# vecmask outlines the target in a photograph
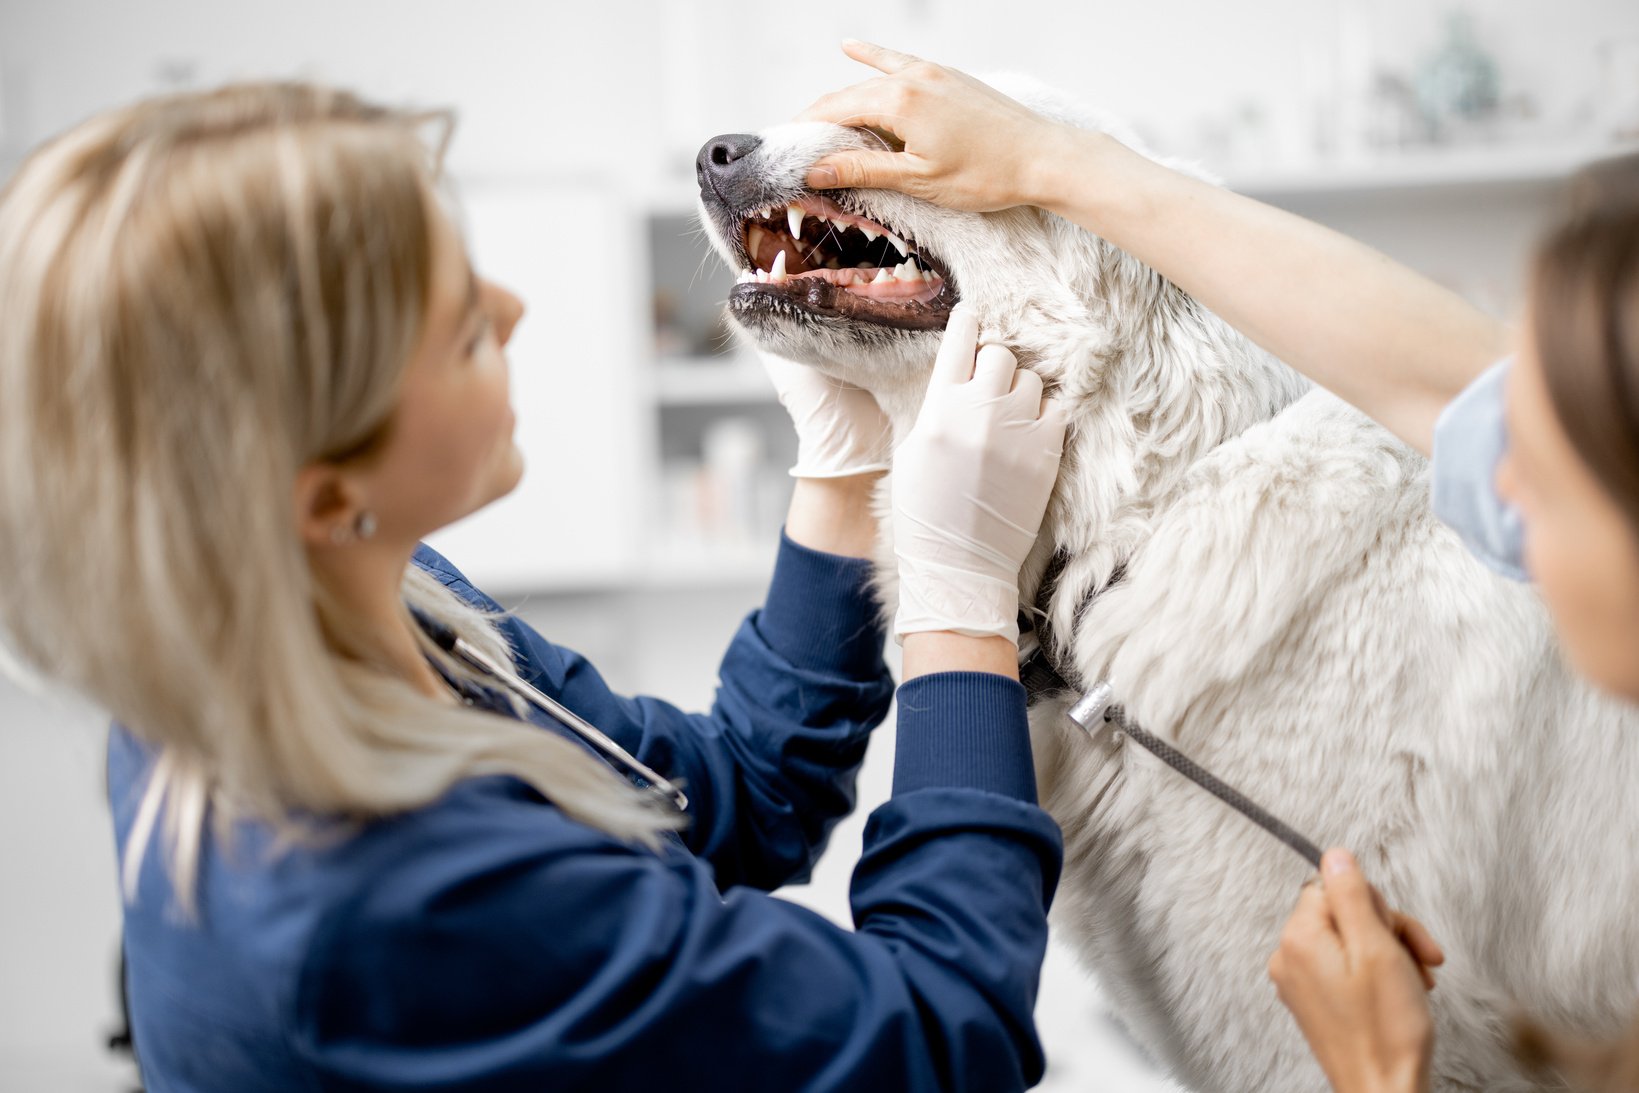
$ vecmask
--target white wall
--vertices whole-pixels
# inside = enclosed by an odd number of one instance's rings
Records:
[[[458,107],[462,118],[450,165],[469,197],[472,239],[484,266],[524,288],[532,309],[512,354],[532,476],[517,498],[439,540],[459,560],[482,558],[481,579],[522,590],[544,562],[529,546],[550,542],[544,566],[590,584],[619,585],[638,557],[654,501],[654,417],[647,390],[647,303],[637,239],[646,202],[687,203],[694,151],[711,134],[757,128],[788,116],[820,93],[869,74],[835,52],[842,35],[872,38],[974,70],[1023,69],[1132,122],[1165,150],[1201,155],[1230,175],[1359,166],[1361,110],[1348,102],[1376,64],[1405,67],[1437,47],[1435,7],[1413,0],[1169,0],[1147,3],[944,0],[872,0],[816,6],[751,0],[625,0],[579,5],[519,0],[283,0],[279,3],[218,0],[0,0],[0,178],[33,143],[97,109],[161,88],[256,75],[301,75],[347,82],[378,98]],[[86,711],[0,686],[0,1089],[114,1089],[119,1081],[97,1047],[112,1023],[110,980],[118,911],[100,782],[100,719]],[[1280,200],[1358,235],[1505,313],[1518,291],[1518,261],[1548,198],[1546,182],[1499,186],[1286,192]],[[523,609],[549,636],[589,652],[617,684],[700,704],[723,642],[760,590],[744,585],[528,597]],[[1538,119],[1513,139],[1544,144],[1584,141],[1601,123],[1599,42],[1639,37],[1639,6],[1628,0],[1493,0],[1472,5],[1483,39],[1502,64],[1505,93],[1534,100]],[[1065,1083],[1075,1075],[1133,1090],[1144,1080],[1115,1047],[1087,1062],[1090,996],[1061,954],[1051,967],[1043,1019]],[[839,918],[860,822],[855,820],[803,898]],[[864,781],[866,806],[886,793],[889,749],[875,747]],[[514,551],[489,549],[510,535]]]

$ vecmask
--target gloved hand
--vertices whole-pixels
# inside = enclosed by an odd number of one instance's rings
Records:
[[[907,633],[945,630],[971,636],[998,635],[1017,643],[1018,573],[1036,538],[1062,454],[1067,415],[1061,402],[1042,399],[1042,379],[1030,371],[1017,371],[1014,355],[1001,345],[986,345],[975,354],[977,319],[960,308],[950,318],[925,399],[913,429],[895,452],[892,487],[894,541],[899,573],[899,605],[894,627],[897,642]]]
[[[827,376],[815,368],[759,351],[759,356],[775,388],[778,399],[792,418],[798,437],[798,458],[789,472],[793,477],[833,478],[888,470],[891,426],[872,395],[861,388]]]

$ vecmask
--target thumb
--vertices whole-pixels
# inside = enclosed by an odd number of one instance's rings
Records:
[[[909,192],[904,186],[915,177],[908,167],[905,154],[879,150],[851,150],[830,155],[818,161],[809,168],[805,181],[808,187],[815,190],[837,188],[894,189]]]
[[[1354,952],[1376,932],[1385,934],[1388,929],[1378,909],[1374,891],[1366,880],[1352,855],[1347,850],[1333,849],[1326,852],[1323,861],[1323,885],[1327,903],[1347,951]]]

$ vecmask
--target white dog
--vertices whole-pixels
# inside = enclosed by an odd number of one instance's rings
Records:
[[[1068,558],[1044,603],[1063,674],[1081,686],[1108,679],[1128,714],[1322,845],[1348,845],[1392,904],[1424,920],[1449,955],[1432,999],[1437,1022],[1436,1083],[1440,1089],[1532,1089],[1511,1063],[1505,1029],[1510,1008],[1586,1030],[1617,1032],[1639,1004],[1639,899],[1632,860],[1639,843],[1639,723],[1568,676],[1535,593],[1487,573],[1429,513],[1425,461],[1351,408],[1307,384],[1160,276],[1092,234],[1036,209],[960,214],[887,191],[806,192],[804,167],[829,151],[875,144],[866,133],[807,123],[710,142],[700,157],[703,218],[719,251],[742,273],[728,311],[756,345],[870,389],[902,435],[914,419],[946,316],[957,298],[977,310],[985,339],[1004,343],[1074,406],[1061,475],[1021,587],[1028,605],[1054,552]],[[1077,729],[1064,718],[1072,693],[1042,698],[1031,710],[1041,798],[1066,831],[1066,866],[1054,919],[1085,957],[1129,1030],[1184,1083],[1201,1089],[1275,1091],[1324,1089],[1324,1079],[1266,977],[1266,964],[1309,869],[1296,855],[1132,745]],[[1032,83],[996,82],[1043,113],[1104,129]],[[884,603],[893,604],[891,545],[882,545]]]

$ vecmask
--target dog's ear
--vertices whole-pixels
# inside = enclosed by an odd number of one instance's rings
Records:
[[[1572,1088],[1590,1093],[1614,1093],[1639,1089],[1639,1019],[1632,1024],[1624,1035],[1614,1040],[1597,1041],[1552,1030],[1520,1014],[1512,1019],[1513,1046],[1515,1054],[1527,1071],[1540,1080],[1558,1077]]]

